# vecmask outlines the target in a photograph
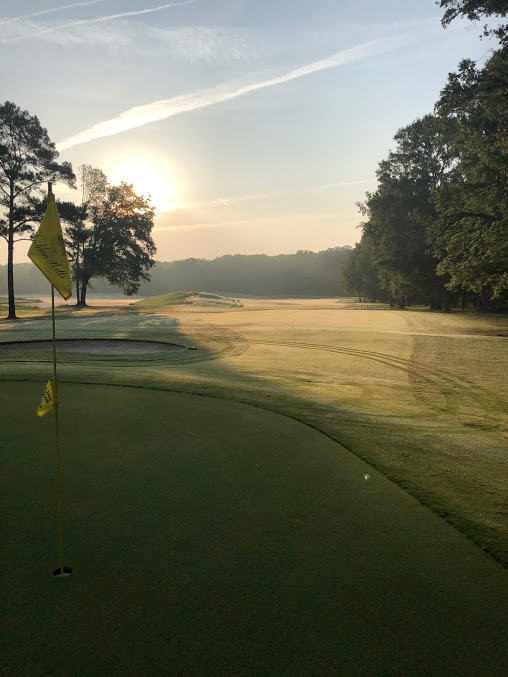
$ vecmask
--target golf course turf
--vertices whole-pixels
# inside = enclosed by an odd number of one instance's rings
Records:
[[[506,562],[506,464],[503,318],[344,310],[333,301],[242,301],[245,306],[226,310],[186,308],[139,312],[134,309],[59,310],[56,335],[62,339],[158,341],[187,347],[160,355],[62,353],[59,357],[65,559],[73,574],[60,580],[50,574],[58,565],[53,414],[38,420],[34,413],[53,365],[47,351],[0,350],[0,392],[2,472],[2,609],[8,625],[0,637],[2,675],[504,675],[508,656],[507,572],[472,541]],[[0,323],[1,342],[47,340],[50,323],[45,315],[32,312],[16,323]]]
[[[8,438],[9,453],[3,457],[2,514],[7,516],[2,541],[10,545],[3,562],[2,607],[10,623],[2,635],[2,661],[9,674],[32,675],[59,674],[305,675],[368,674],[501,674],[506,629],[502,624],[504,571],[464,537],[371,468],[325,436],[296,421],[265,410],[215,398],[125,388],[63,384],[60,388],[64,482],[65,563],[74,569],[69,579],[54,579],[50,572],[58,565],[54,470],[51,454],[53,421],[30,416],[39,391],[35,384],[9,383],[0,405],[16,434]]]

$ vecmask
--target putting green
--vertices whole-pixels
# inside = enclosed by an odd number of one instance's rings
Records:
[[[0,640],[0,663],[6,675],[437,675],[502,675],[507,660],[507,573],[459,533],[374,470],[322,434],[298,422],[269,411],[226,400],[130,388],[64,384],[60,386],[62,437],[65,563],[75,570],[68,579],[53,579],[51,572],[58,564],[52,415],[37,421],[34,411],[41,396],[41,383],[1,383],[0,398],[2,417],[2,610],[6,624]]]

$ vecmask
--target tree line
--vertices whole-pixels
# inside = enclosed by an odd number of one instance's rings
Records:
[[[340,283],[341,267],[351,251],[350,246],[332,248],[318,252],[303,250],[293,254],[271,256],[265,255],[225,255],[212,260],[192,258],[170,262],[156,261],[150,272],[150,281],[140,281],[138,292],[142,297],[176,291],[212,291],[218,293],[228,293],[267,296],[342,296],[347,293]],[[16,287],[20,293],[36,293],[40,277],[37,270],[30,263],[15,265],[16,277]],[[91,282],[94,293],[105,293],[122,294],[122,289],[102,279],[97,279]],[[2,292],[5,266],[0,266],[0,293]]]
[[[59,182],[81,190],[81,203],[58,202],[76,289],[77,306],[84,305],[91,280],[98,279],[97,289],[105,282],[126,294],[210,290],[259,295],[338,295],[355,292],[362,298],[385,301],[404,307],[407,303],[425,303],[434,308],[449,308],[451,303],[474,304],[481,309],[506,308],[508,304],[508,111],[507,24],[499,22],[492,28],[485,24],[484,35],[497,37],[501,44],[481,69],[470,60],[462,60],[456,73],[451,74],[432,113],[399,130],[395,136],[396,148],[377,167],[378,188],[358,206],[364,216],[361,239],[354,249],[340,247],[316,253],[306,251],[284,256],[223,256],[211,261],[196,259],[157,264],[150,288],[148,271],[154,267],[155,246],[151,236],[155,212],[148,199],[136,194],[131,184],[110,185],[102,170],[82,164],[76,176],[69,162],[59,163],[56,147],[37,118],[8,101],[0,107],[0,236],[6,240],[8,253],[6,271],[9,319],[16,319],[13,258],[15,241],[31,238],[44,213],[46,182]],[[493,15],[498,19],[508,15],[508,0],[440,0],[444,27],[460,15],[476,21]]]
[[[8,319],[16,319],[14,287],[14,271],[18,293],[32,293],[41,286],[38,271],[29,264],[13,264],[14,245],[18,241],[31,239],[46,209],[47,182],[61,182],[81,192],[78,203],[57,200],[75,289],[77,306],[85,306],[88,291],[93,283],[96,291],[150,295],[175,291],[192,291],[209,290],[258,295],[298,295],[335,296],[343,293],[338,279],[341,265],[350,248],[338,247],[319,252],[300,251],[292,255],[269,256],[261,255],[246,256],[236,255],[218,257],[212,261],[201,259],[154,263],[155,246],[151,236],[155,212],[146,198],[136,194],[132,185],[122,183],[118,186],[110,185],[104,173],[100,169],[87,165],[79,166],[76,176],[69,162],[60,163],[58,151],[37,118],[9,101],[0,106],[0,234],[8,243],[8,265],[0,268],[0,290],[5,279],[9,306]]]
[[[361,240],[350,253],[342,269],[342,286],[362,298],[386,301],[401,307],[411,303],[426,304],[435,309],[449,309],[451,304],[473,305],[480,309],[499,309],[508,307],[508,58],[507,24],[484,26],[484,35],[495,35],[501,43],[481,68],[469,59],[462,60],[456,73],[450,74],[432,113],[399,130],[394,137],[396,148],[379,164],[377,172],[378,186],[377,191],[366,193],[366,200],[357,205],[364,218]],[[446,9],[443,20],[445,26],[460,14],[474,20],[493,15],[506,18],[508,7],[506,0],[479,3],[474,0],[442,0],[439,5]]]
[[[146,198],[136,195],[132,185],[123,182],[118,186],[110,185],[102,171],[84,164],[79,171],[79,181],[81,189],[81,204],[57,201],[61,219],[66,226],[65,235],[68,255],[77,292],[77,305],[85,305],[88,286],[92,278],[101,277],[118,286],[127,294],[136,293],[142,280],[150,279],[147,272],[154,264],[155,247],[151,235],[155,211]],[[59,154],[45,129],[36,117],[9,101],[0,106],[0,234],[7,242],[7,275],[8,319],[16,320],[14,285],[14,246],[17,241],[31,239],[45,212],[48,183],[61,182],[72,188],[77,188],[77,178],[69,162],[58,163]]]

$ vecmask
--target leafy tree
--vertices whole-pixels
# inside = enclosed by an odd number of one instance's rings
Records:
[[[82,194],[81,201],[82,205],[86,205],[87,207],[98,206],[106,196],[108,183],[106,175],[100,169],[92,167],[91,165],[83,164],[78,169],[79,182],[81,187]]]
[[[506,301],[508,294],[508,44],[492,56],[483,69],[478,69],[471,60],[461,61],[458,73],[451,74],[436,107],[442,117],[454,121],[453,151],[457,158],[460,175],[457,180],[434,191],[433,200],[439,217],[429,228],[429,241],[440,260],[438,270],[451,276],[447,286],[451,289],[473,292],[479,297],[480,305],[485,308],[492,302]]]
[[[21,109],[12,102],[5,102],[0,108],[0,206],[3,210],[0,214],[0,235],[7,241],[8,249],[7,277],[8,281],[8,319],[16,319],[14,292],[13,259],[15,242],[21,239],[29,239],[40,216],[40,195],[44,193],[48,181],[56,182],[61,181],[75,188],[75,177],[70,164],[66,162],[59,164],[57,160],[59,155],[46,130],[40,124],[38,118]]]
[[[397,149],[378,165],[379,188],[358,206],[367,219],[363,226],[362,246],[368,242],[370,247],[369,260],[375,264],[381,287],[397,298],[402,307],[408,297],[428,302],[433,308],[448,307],[448,291],[460,293],[463,303],[470,294],[476,294],[482,307],[508,302],[508,63],[507,23],[492,28],[484,27],[484,34],[497,36],[503,43],[481,70],[469,59],[460,64],[458,73],[451,74],[432,115],[428,115],[396,133]],[[455,17],[464,16],[475,21],[483,17],[507,17],[508,0],[440,0],[439,5],[446,10],[442,22],[446,27]],[[349,286],[356,285],[362,293],[364,267],[359,247],[344,269]]]
[[[458,17],[463,16],[472,21],[478,21],[485,17],[497,16],[498,17],[506,17],[508,14],[508,4],[507,0],[439,0],[437,3],[445,12],[442,19],[442,25],[445,27]],[[484,24],[484,36],[493,35],[497,37],[502,41],[506,41],[507,33],[507,24],[502,24],[494,28],[490,28]]]
[[[62,217],[67,223],[66,238],[67,252],[72,265],[73,276],[76,289],[76,304],[80,306],[82,269],[82,256],[90,231],[86,226],[86,220],[92,208],[98,208],[106,197],[108,184],[106,175],[101,170],[90,165],[83,164],[78,169],[78,174],[81,191],[81,203],[79,207],[68,205],[64,208],[59,206]]]
[[[372,246],[368,238],[364,236],[361,241],[351,250],[342,267],[341,272],[341,283],[345,290],[351,293],[357,293],[360,302],[368,298],[373,301],[385,299],[386,295],[381,291],[379,278],[377,269],[372,259]]]
[[[352,249],[343,264],[340,273],[340,282],[345,291],[352,294],[357,293],[361,303],[362,299],[362,277],[357,264],[356,247]]]
[[[107,186],[103,197],[87,201],[87,220],[79,237],[80,264],[79,271],[80,295],[77,305],[85,306],[88,283],[94,278],[104,278],[111,284],[120,287],[125,294],[131,295],[137,292],[142,280],[146,281],[150,279],[147,272],[154,264],[153,256],[156,250],[151,235],[154,217],[154,209],[144,197],[136,195],[132,186],[122,182],[119,186]],[[66,234],[72,238],[76,231],[69,229]]]
[[[410,216],[417,205],[414,200],[408,183],[399,181],[390,185],[381,185],[374,194],[368,194],[366,202],[361,206],[364,215],[368,216],[368,221],[363,224],[363,236],[371,241],[373,246],[372,259],[382,280],[383,287],[391,298],[397,299],[399,306],[404,308],[409,297],[415,297],[418,292],[416,273],[422,254],[420,224]]]
[[[428,115],[397,131],[395,137],[397,149],[380,163],[377,173],[379,186],[375,193],[367,193],[367,199],[363,204],[359,204],[360,210],[369,219],[363,224],[363,235],[370,243],[370,260],[376,265],[381,287],[404,308],[408,298],[428,303],[433,307],[442,307],[444,291],[443,279],[436,275],[437,260],[428,250],[426,239],[428,221],[436,218],[436,210],[430,199],[432,189],[449,181],[456,172],[456,164],[451,149],[452,122]]]
[[[504,45],[494,53],[482,70],[469,60],[461,62],[458,73],[452,73],[436,106],[436,115],[428,115],[396,133],[397,148],[378,167],[379,188],[359,207],[368,220],[363,225],[363,240],[368,237],[371,247],[370,259],[376,266],[381,286],[397,299],[402,307],[408,298],[430,303],[431,308],[448,307],[449,292],[459,293],[463,300],[473,293],[483,308],[508,302],[508,46]],[[361,266],[357,265],[361,279]]]

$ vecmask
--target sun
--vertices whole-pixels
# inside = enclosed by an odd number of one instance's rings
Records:
[[[130,159],[123,162],[108,173],[108,180],[110,184],[117,185],[122,181],[133,185],[135,193],[150,198],[150,203],[155,209],[157,213],[166,212],[178,208],[179,204],[177,200],[178,189],[174,181],[167,176],[156,164],[145,160]]]

